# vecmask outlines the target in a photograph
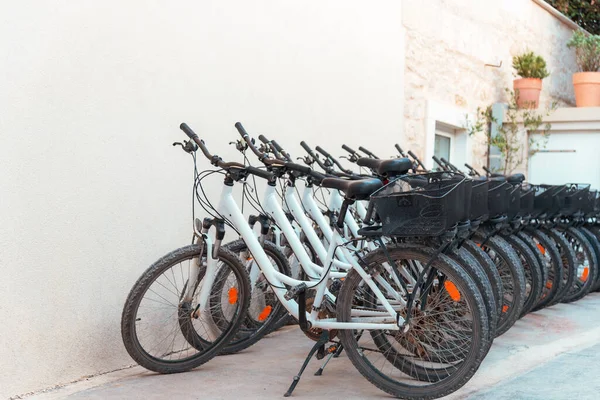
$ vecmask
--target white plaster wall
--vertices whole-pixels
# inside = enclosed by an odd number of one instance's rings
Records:
[[[576,68],[573,51],[565,46],[572,34],[572,30],[532,0],[430,0],[426,2],[411,0],[403,0],[403,21],[406,31],[405,116],[405,147],[410,148],[420,157],[433,151],[426,149],[426,117],[427,101],[434,100],[442,104],[463,109],[465,114],[475,112],[478,107],[484,107],[496,102],[507,102],[504,89],[512,86],[514,72],[511,57],[529,49],[546,58],[550,77],[544,80],[541,101],[543,110],[553,100],[560,104],[574,105],[571,77]],[[474,137],[473,142],[473,166],[485,165],[486,148],[484,137]],[[503,65],[498,69],[484,64],[498,65],[501,60]]]
[[[211,150],[226,157],[240,159],[226,143],[237,138],[233,123],[242,120],[249,132],[275,137],[294,154],[299,154],[299,140],[326,146],[338,155],[341,142],[354,146],[367,143],[376,152],[387,153],[386,138],[402,140],[403,48],[400,1],[321,0],[304,2],[221,0],[189,1],[43,1],[28,0],[0,3],[0,267],[0,371],[0,399],[131,364],[120,341],[120,313],[129,288],[148,265],[164,253],[189,242],[191,235],[190,205],[191,169],[190,159],[170,143],[184,138],[177,125],[185,120],[206,140]],[[215,195],[219,185],[214,183],[208,190]]]

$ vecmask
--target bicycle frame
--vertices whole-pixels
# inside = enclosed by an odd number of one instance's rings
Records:
[[[330,329],[381,329],[398,330],[405,320],[396,312],[404,307],[406,303],[402,296],[377,273],[372,275],[366,272],[343,245],[345,240],[338,231],[334,230],[331,242],[323,260],[324,268],[312,263],[301,242],[294,231],[278,201],[275,186],[267,186],[263,204],[266,211],[278,221],[279,226],[302,265],[307,265],[312,270],[318,273],[319,282],[298,280],[281,273],[273,266],[239,208],[232,194],[233,186],[224,184],[217,212],[227,218],[240,233],[250,252],[281,303],[297,319],[299,314],[298,304],[294,301],[284,298],[288,290],[284,285],[296,286],[302,284],[316,290],[312,311],[307,314],[307,319],[313,328]],[[383,307],[383,311],[352,310],[352,322],[339,322],[334,318],[318,319],[318,310],[324,300],[328,279],[334,274],[329,266],[334,266],[346,270],[353,268],[359,273]],[[212,251],[215,241],[204,229],[201,234],[207,248],[207,266],[199,297],[199,311],[204,312],[208,305],[208,300],[217,270],[217,259],[213,257]],[[297,213],[302,208],[294,196],[286,197],[290,210]],[[394,294],[393,306],[376,285],[374,280],[380,283],[389,294]],[[334,253],[338,246],[349,263],[342,262],[334,259]],[[309,221],[303,214],[299,222],[300,226]],[[317,236],[312,229],[305,234]],[[191,284],[189,292],[193,291]]]

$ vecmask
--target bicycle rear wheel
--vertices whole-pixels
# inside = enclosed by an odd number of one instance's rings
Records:
[[[174,373],[187,371],[208,361],[219,353],[222,348],[227,345],[244,320],[250,301],[250,285],[248,275],[236,255],[222,247],[218,253],[217,275],[220,277],[210,289],[222,285],[225,290],[211,291],[209,301],[212,307],[217,304],[221,307],[223,319],[217,321],[209,308],[203,313],[196,312],[200,290],[203,284],[206,270],[206,252],[200,255],[200,246],[196,244],[178,249],[168,254],[149,267],[134,285],[125,303],[121,323],[121,333],[126,350],[135,361],[146,369],[161,373]],[[192,302],[187,302],[183,300],[189,284],[195,281]],[[200,268],[195,267],[199,262]],[[197,279],[193,276],[197,272]]]

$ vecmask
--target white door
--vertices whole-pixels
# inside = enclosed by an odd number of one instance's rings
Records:
[[[529,182],[536,184],[544,183],[549,184],[580,183],[589,183],[594,189],[600,189],[600,132],[571,132],[567,133],[551,132],[547,147],[530,158],[528,168],[529,172],[528,177]]]

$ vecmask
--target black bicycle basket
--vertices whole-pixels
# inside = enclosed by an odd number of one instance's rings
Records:
[[[588,217],[594,217],[596,213],[596,209],[595,209],[597,201],[597,197],[598,193],[596,190],[590,190],[587,195],[584,202],[582,209],[583,214]]]
[[[466,193],[465,186],[468,180],[464,175],[450,172],[435,172],[423,174],[406,175],[391,182],[373,194],[370,199],[373,209],[382,225],[381,231],[384,235],[393,236],[440,236],[470,214],[466,206]]]
[[[489,183],[487,179],[482,177],[480,178],[475,178],[473,181],[471,194],[470,215],[470,220],[483,219],[488,213],[488,197]]]
[[[564,193],[566,190],[566,185],[550,185],[542,184],[536,186],[534,202],[534,210],[532,214],[535,218],[544,215],[547,217],[551,217],[559,213],[564,203]]]
[[[521,187],[521,191],[520,210],[519,214],[522,216],[527,216],[532,215],[534,211],[534,206],[535,194],[536,186],[525,183]]]
[[[511,220],[519,215],[521,207],[521,184],[507,184],[508,198],[509,196],[508,202],[507,217]]]
[[[590,186],[589,184],[578,184],[572,183],[566,185],[566,188],[564,198],[564,203],[561,208],[560,214],[564,216],[571,216],[577,213],[582,211],[585,206],[589,192]]]
[[[489,217],[495,217],[499,215],[503,215],[507,213],[509,204],[510,186],[506,181],[505,178],[499,177],[489,179],[488,201]]]

